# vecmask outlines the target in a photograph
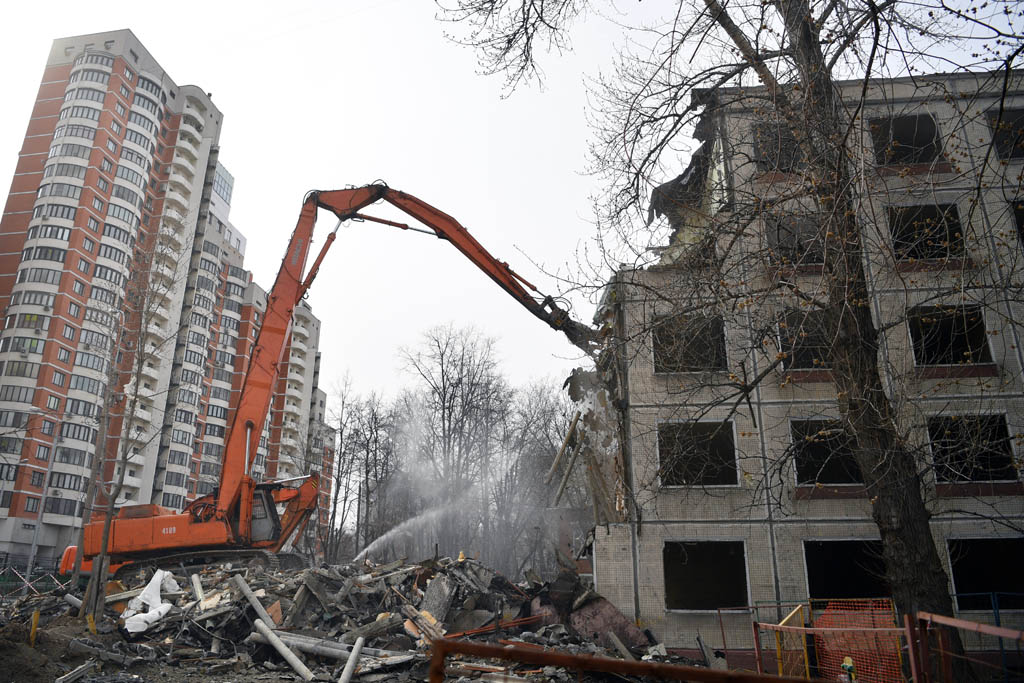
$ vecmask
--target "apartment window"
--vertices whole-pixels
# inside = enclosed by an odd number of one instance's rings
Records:
[[[78,303],[73,302],[69,302],[68,307],[68,314],[69,316],[77,319],[81,313],[81,309]]]
[[[998,110],[992,111],[988,113],[989,124],[992,131],[994,147],[1000,159],[1016,159],[1024,157],[1024,109],[1003,110],[1001,117]]]
[[[655,320],[652,335],[655,373],[672,373],[722,370],[726,369],[726,354],[723,318],[715,316],[694,315],[687,318],[680,316],[664,316]]]
[[[164,483],[165,486],[170,486],[185,487],[186,476],[183,473],[171,471],[167,471],[165,474]]]
[[[46,497],[44,503],[44,512],[52,514],[56,514],[70,516],[81,516],[82,507],[81,503],[75,500],[64,498]]]
[[[106,141],[106,146],[108,150],[115,154],[117,154],[118,146],[114,140],[109,137]]]
[[[99,197],[94,197],[92,202],[92,206],[98,211],[102,212],[104,209],[104,203]]]
[[[109,183],[104,178],[100,177],[97,180],[97,186],[101,191],[105,193],[109,191]]]
[[[947,542],[957,603],[959,610],[983,610],[990,613],[994,606],[992,600],[994,596],[998,599],[998,609],[1024,610],[1024,574],[1020,571],[1024,562],[1024,537],[1011,538],[983,538],[951,540]]]
[[[53,421],[48,420],[44,420],[42,424],[41,430],[44,435],[50,436],[54,434],[56,425]]]
[[[60,407],[60,398],[54,395],[50,395],[47,399],[47,409],[54,411],[59,411]]]
[[[120,123],[114,120],[111,120],[111,129],[116,135],[120,135],[123,129]]]
[[[942,147],[938,127],[934,118],[929,114],[907,115],[871,120],[870,127],[875,154],[876,163],[880,165],[913,164],[929,163],[942,157]]]
[[[161,505],[165,507],[177,509],[183,508],[184,502],[184,497],[178,494],[164,493],[162,495]]]
[[[205,429],[205,436],[222,437],[225,435],[225,427],[218,425],[210,424],[206,424]]]
[[[78,295],[85,296],[85,284],[76,279],[72,281],[72,288],[74,293]]]
[[[65,324],[63,329],[62,334],[64,338],[73,341],[75,338],[76,328],[70,325]]]
[[[756,126],[754,132],[754,156],[758,170],[762,172],[770,172],[793,173],[804,167],[804,156],[790,128],[785,122],[773,123],[766,122]]]
[[[228,411],[226,407],[211,405],[207,405],[207,415],[209,418],[220,419],[226,419]]]
[[[809,597],[813,599],[833,599],[876,598],[892,595],[886,581],[881,541],[844,540],[840,541],[804,541],[804,552],[807,572]]]
[[[113,165],[111,161],[104,156],[101,161],[101,170],[104,172],[110,172],[113,167]]]
[[[181,451],[170,450],[168,454],[168,465],[185,466],[188,462],[190,457],[188,453]]]
[[[861,483],[863,479],[853,454],[851,440],[839,422],[827,420],[793,420],[791,424],[791,435],[793,443],[795,467],[798,485],[829,484],[850,484]]]
[[[824,263],[824,246],[820,232],[822,221],[821,216],[811,215],[789,214],[791,215],[765,215],[766,235],[772,261],[786,265],[820,265]]]
[[[744,542],[740,541],[711,541],[691,542],[669,541],[663,545],[663,563],[665,587],[665,605],[667,609],[686,610],[714,610],[721,607],[736,607],[748,605],[749,600],[747,586]]]
[[[830,367],[831,338],[826,332],[823,310],[788,310],[784,315],[780,328],[780,337],[782,350],[785,355],[783,363],[785,369],[826,369]]]
[[[39,460],[44,461],[48,461],[50,454],[50,447],[46,445],[39,444],[36,449],[36,453],[35,457]]]
[[[888,212],[888,220],[895,254],[898,260],[921,259],[941,259],[962,255],[965,247],[963,231],[956,204],[943,204],[897,207],[889,207]]]
[[[62,347],[58,347],[57,355],[58,361],[66,363],[70,362],[70,353],[69,349]]]
[[[7,490],[0,492],[0,508],[5,509],[9,509],[11,504],[12,492],[13,491]]]
[[[172,442],[183,444],[187,446],[191,445],[193,441],[193,434],[187,430],[173,429],[172,432]]]
[[[56,386],[63,387],[66,383],[66,379],[67,377],[65,373],[53,369],[52,373],[52,377],[51,382]]]
[[[44,478],[44,473],[39,471],[32,471],[30,479],[30,485],[35,488],[40,488],[43,486]]]
[[[660,465],[659,472],[662,484],[666,486],[700,486],[733,485],[737,484],[736,461],[732,422],[685,422],[681,423],[663,423],[658,426],[658,448]]]
[[[0,480],[14,482],[17,477],[18,466],[16,465],[4,463],[0,463]]]
[[[938,416],[928,419],[928,433],[938,482],[945,483],[1016,481],[1018,476],[1005,415],[967,415],[963,416]]]
[[[191,411],[183,409],[176,409],[175,414],[175,419],[176,421],[188,424],[193,424],[195,420],[195,415]]]
[[[115,110],[119,116],[124,117],[126,110],[123,104],[116,102],[115,105]],[[122,94],[126,97],[128,95],[123,92]],[[125,90],[124,88],[122,85],[122,89]]]
[[[25,512],[33,513],[38,512],[39,508],[39,498],[33,497],[26,497],[24,507]]]
[[[980,306],[930,306],[914,308],[907,314],[916,365],[924,366],[993,363],[989,348],[984,319]]]

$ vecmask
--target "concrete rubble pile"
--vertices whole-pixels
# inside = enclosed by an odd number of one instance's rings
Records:
[[[665,649],[569,571],[546,583],[530,571],[519,585],[474,560],[441,558],[410,565],[402,560],[386,564],[337,565],[294,571],[271,571],[259,566],[212,565],[195,574],[142,570],[128,580],[108,583],[105,615],[92,635],[74,615],[80,602],[72,595],[47,594],[0,602],[0,658],[26,653],[6,651],[15,646],[24,649],[34,612],[39,612],[39,634],[49,645],[49,671],[60,681],[171,680],[308,680],[427,681],[432,640],[456,639],[547,651],[695,665],[692,661],[666,654]],[[606,680],[602,673],[581,674],[553,667],[451,655],[446,661],[445,680]],[[618,674],[614,680],[644,680]]]

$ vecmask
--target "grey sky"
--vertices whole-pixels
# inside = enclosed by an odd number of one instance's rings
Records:
[[[52,38],[130,27],[178,84],[194,83],[209,91],[225,116],[220,159],[236,177],[230,219],[248,238],[247,264],[263,287],[271,284],[304,195],[309,189],[333,189],[381,179],[434,205],[458,219],[491,251],[548,294],[557,294],[557,284],[529,261],[556,272],[575,259],[576,248],[593,234],[589,198],[596,182],[584,174],[587,137],[583,70],[592,74],[609,60],[615,28],[599,19],[576,39],[574,53],[546,61],[546,88],[526,88],[503,100],[501,78],[478,76],[474,53],[446,40],[433,3],[423,0],[273,3],[177,2],[168,7],[132,2],[10,4],[0,27],[0,54],[5,65],[5,106],[0,111],[0,177],[7,191]],[[513,383],[540,376],[563,376],[579,356],[566,340],[526,312],[444,241],[365,222],[342,231],[309,297],[322,323],[323,378],[328,386],[348,369],[358,391],[394,392],[401,382],[398,348],[415,344],[422,330],[437,324],[471,325],[499,339],[500,356]],[[321,238],[335,223],[325,213],[318,225]],[[585,306],[575,314],[589,321],[593,307]],[[396,215],[377,206],[377,215]]]

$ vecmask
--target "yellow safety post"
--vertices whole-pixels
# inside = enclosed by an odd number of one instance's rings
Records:
[[[31,628],[29,640],[30,647],[34,647],[35,644],[40,616],[40,612],[37,608],[32,614]]]

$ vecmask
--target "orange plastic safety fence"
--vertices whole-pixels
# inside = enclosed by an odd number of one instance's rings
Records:
[[[809,673],[808,657],[805,634],[786,631],[782,632],[775,632],[777,666],[778,674],[796,677],[808,677]],[[805,605],[800,605],[793,609],[785,618],[780,621],[780,626],[804,627]]]
[[[842,680],[844,660],[848,657],[852,660],[858,680],[879,683],[900,683],[904,681],[900,636],[895,634],[848,631],[814,635],[818,677],[829,680]],[[893,604],[890,599],[838,599],[828,601],[824,610],[814,621],[814,628],[846,629],[885,628],[897,626]]]

